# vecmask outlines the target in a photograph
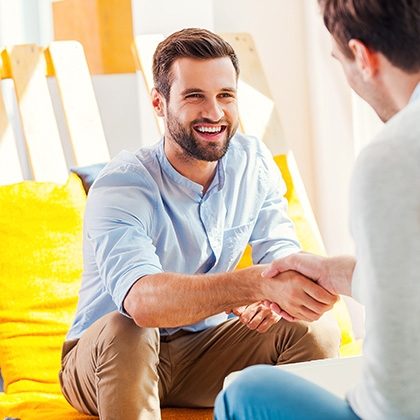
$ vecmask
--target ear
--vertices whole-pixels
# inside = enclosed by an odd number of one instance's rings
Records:
[[[165,115],[165,104],[166,104],[165,100],[162,95],[156,88],[152,88],[151,93],[151,101],[156,114],[159,117],[164,117]]]
[[[368,47],[361,41],[357,39],[351,39],[348,43],[348,45],[362,74],[364,81],[376,75],[379,69],[379,62],[378,57],[376,52]]]

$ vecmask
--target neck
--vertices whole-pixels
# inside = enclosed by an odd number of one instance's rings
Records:
[[[420,72],[410,73],[392,65],[390,62],[386,62],[387,71],[383,72],[382,83],[386,90],[389,101],[392,105],[393,111],[389,117],[391,117],[408,105],[411,97],[416,87],[420,81]]]
[[[166,141],[164,149],[167,158],[176,171],[180,173],[181,175],[202,186],[203,188],[203,196],[208,189],[216,173],[217,161],[210,162],[197,159],[187,154],[179,147],[175,148],[171,147],[167,147]]]

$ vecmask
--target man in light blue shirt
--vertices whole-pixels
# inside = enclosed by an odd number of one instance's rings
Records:
[[[60,376],[63,393],[71,404],[81,412],[97,415],[102,419],[160,419],[160,406],[212,407],[226,374],[257,363],[277,364],[337,356],[339,344],[338,328],[332,318],[321,317],[338,299],[305,277],[292,272],[270,279],[262,279],[261,274],[268,262],[301,250],[292,223],[286,214],[285,184],[269,150],[258,140],[238,133],[237,83],[239,68],[237,58],[231,46],[218,36],[206,30],[188,29],[173,34],[159,45],[154,56],[152,101],[156,114],[164,119],[166,133],[155,146],[134,153],[122,152],[107,165],[90,189],[85,215],[84,238],[84,270],[77,313],[63,348],[63,365]],[[265,305],[264,301],[278,302],[286,311],[304,321],[290,324]],[[251,244],[254,266],[240,270],[234,270],[247,244]],[[227,318],[230,312],[238,316]]]

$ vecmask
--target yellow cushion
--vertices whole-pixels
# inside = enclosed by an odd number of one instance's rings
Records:
[[[0,418],[16,418],[24,420],[94,420],[99,418],[82,414],[78,412],[68,404],[62,395],[54,394],[47,394],[36,392],[23,392],[10,394],[0,393]]]
[[[7,417],[18,418],[24,420],[98,420],[98,416],[91,416],[79,413],[66,402],[63,396],[54,394],[47,394],[28,392],[23,393],[5,394],[0,392],[0,420]],[[209,408],[163,408],[161,411],[162,420],[213,420],[213,409]]]
[[[74,316],[82,269],[82,219],[86,196],[80,180],[76,175],[71,175],[66,185],[29,181],[0,187],[0,288],[2,295],[0,302],[0,364],[6,392],[10,393],[35,391],[61,394],[57,377],[60,366],[61,347],[70,324]]]

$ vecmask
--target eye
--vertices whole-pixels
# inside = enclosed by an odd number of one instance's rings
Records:
[[[194,94],[190,94],[186,95],[187,100],[188,99],[192,99],[201,98],[202,96],[201,94],[197,93],[192,93]]]
[[[228,92],[224,92],[219,95],[219,98],[226,99],[232,99],[232,100],[236,98],[236,95],[234,93]]]

